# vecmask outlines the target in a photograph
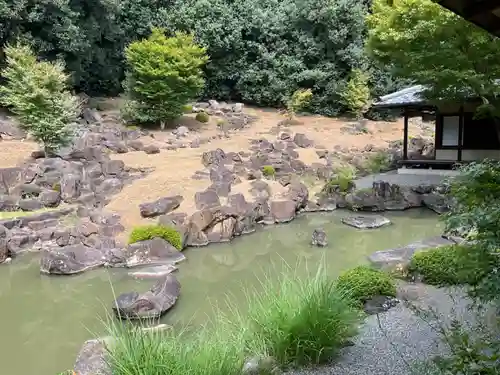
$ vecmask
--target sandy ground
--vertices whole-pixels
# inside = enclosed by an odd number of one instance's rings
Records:
[[[214,140],[197,148],[180,148],[176,150],[162,149],[159,154],[148,155],[143,152],[133,152],[111,156],[115,159],[123,160],[127,166],[153,168],[152,172],[144,178],[136,181],[124,188],[122,192],[115,196],[106,208],[121,215],[123,224],[128,232],[132,227],[149,222],[139,216],[138,204],[166,196],[180,194],[185,198],[179,210],[188,213],[195,211],[193,195],[209,186],[209,180],[195,180],[190,177],[198,170],[202,170],[201,157],[203,152],[221,147],[225,152],[247,151],[250,146],[250,140],[263,137],[275,141],[277,132],[276,126],[283,118],[277,111],[248,108],[244,112],[255,115],[260,118],[248,128],[233,134],[228,138]],[[345,149],[357,148],[362,149],[367,145],[384,146],[390,141],[401,140],[403,131],[402,121],[392,122],[367,122],[368,133],[356,135],[347,133],[341,129],[349,124],[349,120],[327,118],[320,116],[300,117],[303,124],[282,128],[282,130],[297,133],[304,133],[318,146],[331,150],[338,145]],[[37,148],[36,144],[25,141],[0,141],[0,167],[8,167],[17,165],[27,158],[31,152]],[[192,129],[189,138],[214,135],[219,132],[213,118],[210,123],[201,125],[189,117],[185,117],[178,122]],[[320,162],[314,148],[299,150],[301,160],[307,164]],[[167,137],[171,137],[170,133],[164,132],[153,132],[153,136],[142,139],[146,143],[155,143],[162,147]],[[247,181],[233,187],[235,192],[248,192],[249,185]],[[410,130],[410,135],[422,134],[422,129],[415,125]],[[277,193],[280,193],[278,184],[274,184]]]

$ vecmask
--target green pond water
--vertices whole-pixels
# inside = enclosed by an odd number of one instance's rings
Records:
[[[223,306],[228,297],[243,308],[246,300],[244,290],[260,285],[259,280],[264,276],[277,279],[281,271],[293,268],[300,277],[307,277],[308,273],[315,272],[322,261],[326,264],[328,273],[334,277],[344,270],[366,262],[366,256],[373,252],[407,244],[413,241],[440,234],[443,228],[437,216],[429,211],[416,209],[400,213],[390,213],[386,215],[393,221],[393,225],[381,229],[360,231],[342,224],[340,218],[350,213],[339,211],[332,213],[312,214],[301,217],[286,225],[266,227],[253,234],[239,238],[228,244],[186,250],[187,261],[181,264],[177,275],[182,285],[181,296],[175,307],[164,316],[162,322],[170,324],[182,324],[196,325],[204,323],[212,316],[214,305]],[[1,373],[7,375],[54,375],[73,366],[77,352],[85,340],[105,333],[102,320],[110,310],[113,297],[112,284],[115,294],[132,290],[143,291],[152,286],[153,280],[133,280],[125,269],[97,270],[71,277],[50,277],[39,274],[39,258],[36,253],[16,259],[9,265],[0,266],[0,359]],[[325,249],[309,246],[312,231],[319,227],[324,228],[327,233],[329,245]]]

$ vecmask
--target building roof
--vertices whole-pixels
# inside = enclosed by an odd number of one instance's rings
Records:
[[[373,107],[378,108],[383,108],[381,107],[389,108],[394,107],[394,108],[407,106],[410,105],[418,105],[425,104],[426,102],[422,94],[424,90],[424,85],[415,85],[410,87],[409,87],[387,95],[380,97],[379,101],[373,103]]]
[[[456,14],[484,29],[493,35],[500,37],[500,0],[436,0],[439,4],[455,13]]]

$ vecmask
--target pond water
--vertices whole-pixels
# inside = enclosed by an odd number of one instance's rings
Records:
[[[253,234],[239,238],[229,244],[186,250],[187,261],[180,265],[177,275],[182,285],[181,296],[176,305],[162,320],[166,323],[196,325],[207,321],[213,312],[213,306],[224,304],[228,295],[237,303],[244,304],[245,298],[243,289],[259,285],[259,279],[265,275],[272,277],[291,267],[302,277],[307,277],[308,272],[314,272],[322,261],[326,264],[328,273],[335,276],[344,270],[366,262],[366,256],[375,251],[403,245],[413,241],[440,234],[443,228],[437,216],[429,211],[416,209],[400,213],[387,214],[394,224],[381,229],[361,231],[344,225],[339,220],[350,213],[341,211],[303,216],[286,225],[266,227]],[[140,291],[148,289],[154,281],[139,281],[132,279],[124,269],[98,270],[72,277],[50,277],[39,274],[39,257],[35,254],[16,259],[9,265],[0,266],[0,366],[3,374],[14,375],[53,375],[72,367],[78,351],[85,340],[104,333],[103,320],[113,300],[113,291],[119,293],[136,289]],[[329,243],[327,248],[315,248],[309,245],[312,231],[319,227],[325,228]]]

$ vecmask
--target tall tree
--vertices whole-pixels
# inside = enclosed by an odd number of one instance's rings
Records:
[[[500,86],[496,81],[500,76],[500,40],[430,0],[373,0],[372,12],[367,18],[369,29],[367,48],[372,57],[387,66],[392,66],[396,75],[427,86],[426,95],[429,99],[437,100],[441,98],[461,100],[471,95],[493,101],[500,96]]]

